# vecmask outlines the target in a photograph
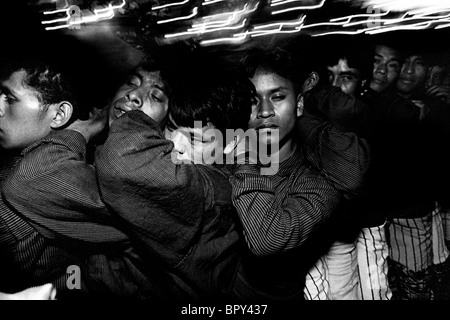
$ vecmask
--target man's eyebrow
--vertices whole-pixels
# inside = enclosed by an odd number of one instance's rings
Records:
[[[288,91],[289,89],[289,88],[282,86],[281,86],[270,90],[270,93],[275,93],[279,91]]]

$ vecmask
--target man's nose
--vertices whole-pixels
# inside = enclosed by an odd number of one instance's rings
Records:
[[[137,88],[132,90],[131,90],[128,92],[126,96],[127,100],[131,102],[134,109],[140,109],[142,106],[142,100],[139,88]]]
[[[5,114],[6,113],[4,105],[1,103],[0,104],[0,117],[3,117]]]
[[[332,83],[331,81],[332,86],[339,87],[341,87],[342,83],[342,82],[339,77],[335,77],[332,81]]]
[[[266,118],[270,117],[274,115],[274,110],[273,106],[271,102],[267,101],[267,99],[261,99],[258,103],[258,117],[261,118]]]
[[[386,64],[384,63],[380,63],[376,68],[376,72],[382,74],[386,74],[387,68]]]

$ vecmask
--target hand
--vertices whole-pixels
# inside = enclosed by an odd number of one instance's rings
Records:
[[[56,300],[56,288],[50,283],[43,285],[29,288],[19,292],[11,294],[0,293],[0,300]]]
[[[108,119],[108,108],[99,109],[95,108],[90,114],[90,118],[87,120],[77,120],[70,125],[65,129],[69,130],[73,130],[78,132],[83,135],[87,143],[94,137],[103,131],[106,126]]]
[[[430,87],[426,90],[427,95],[437,97],[441,99],[447,103],[450,103],[450,88],[449,86],[439,85],[434,85]]]

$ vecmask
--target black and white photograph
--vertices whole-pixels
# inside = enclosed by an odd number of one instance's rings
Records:
[[[298,320],[309,300],[338,301],[387,301],[385,307],[400,301],[450,301],[450,1],[442,0],[4,0],[0,6],[0,214],[0,300],[55,300],[68,303],[105,302],[112,307],[123,302],[137,302],[174,318],[287,319],[282,310]]]

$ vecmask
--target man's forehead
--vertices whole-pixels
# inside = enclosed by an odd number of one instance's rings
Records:
[[[136,69],[134,73],[142,78],[143,81],[150,82],[162,82],[162,80],[161,75],[159,70],[148,71],[140,67]]]
[[[24,93],[24,91],[26,92],[30,92],[35,93],[35,90],[27,85],[25,81],[25,80],[27,73],[25,70],[21,69],[19,70],[14,71],[8,76],[10,77],[6,77],[0,82],[2,87],[7,89],[12,92],[10,93],[17,94]]]
[[[377,45],[375,49],[375,53],[376,55],[387,56],[391,57],[395,59],[399,59],[401,56],[399,52],[395,49],[385,45]]]
[[[328,66],[328,70],[338,73],[339,72],[356,73],[359,71],[355,68],[350,68],[348,64],[347,59],[344,58],[342,59],[343,58],[339,59],[338,63],[332,66]]]

